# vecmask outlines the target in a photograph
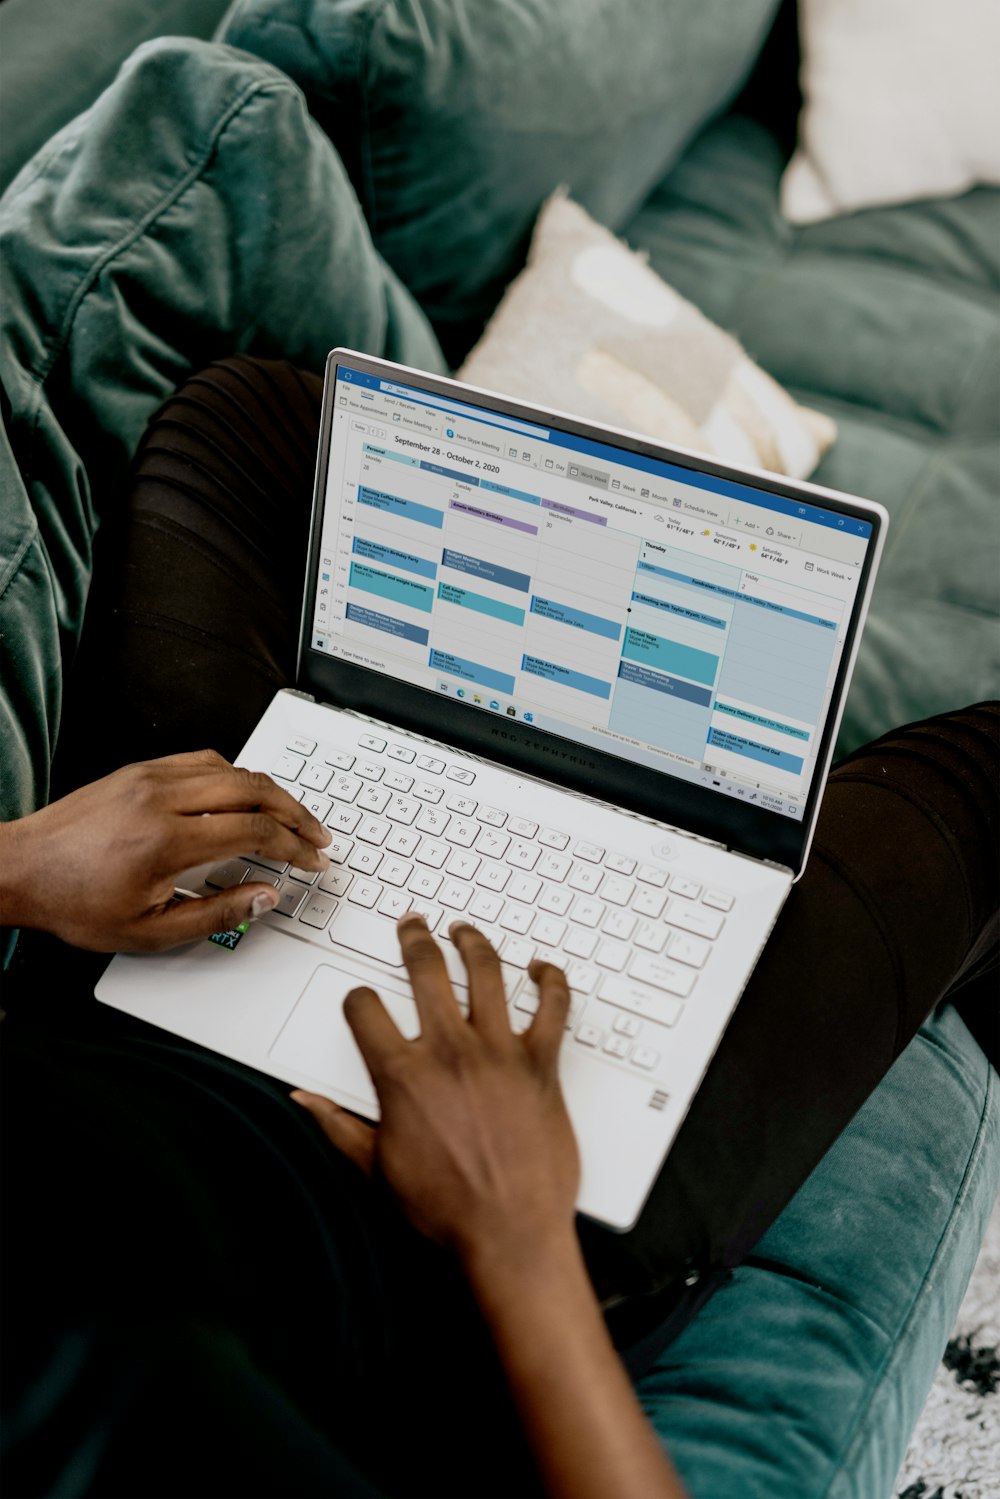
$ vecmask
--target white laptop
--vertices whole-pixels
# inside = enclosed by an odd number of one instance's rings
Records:
[[[809,485],[746,470],[339,348],[327,364],[297,681],[276,695],[238,759],[290,788],[332,831],[332,869],[321,877],[247,858],[191,872],[179,887],[192,896],[266,877],[282,892],[276,912],[247,928],[161,955],[116,956],[96,991],[100,1000],[295,1085],[322,1092],[364,1116],[377,1117],[377,1097],[342,1014],[343,995],[360,981],[376,986],[405,1035],[417,1034],[417,1017],[395,935],[395,918],[416,909],[442,942],[460,1003],[467,997],[464,968],[446,930],[460,916],[478,925],[500,949],[513,1027],[529,1025],[538,997],[525,968],[536,953],[566,968],[573,997],[560,1074],[583,1158],[579,1210],[619,1231],[633,1226],[783,903],[805,864],[888,520],[880,506]]]

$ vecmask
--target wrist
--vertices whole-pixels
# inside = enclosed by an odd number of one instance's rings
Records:
[[[468,1282],[485,1315],[493,1311],[502,1312],[511,1302],[523,1306],[526,1300],[548,1302],[553,1285],[563,1289],[580,1280],[589,1283],[573,1220],[534,1228],[519,1225],[515,1231],[492,1234],[459,1249],[459,1257]]]

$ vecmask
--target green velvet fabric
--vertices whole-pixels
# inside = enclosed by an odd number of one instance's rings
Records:
[[[623,232],[632,245],[649,251],[654,268],[714,320],[737,335],[755,358],[802,402],[828,412],[838,422],[839,438],[813,476],[816,482],[881,501],[893,519],[841,734],[844,752],[898,724],[1000,693],[1000,579],[1000,507],[996,506],[1000,452],[1000,191],[982,188],[953,199],[874,209],[796,230],[779,213],[778,188],[785,157],[774,136],[748,118],[733,116],[708,129]]]
[[[726,105],[750,71],[777,7],[777,0],[628,0],[332,0],[236,0],[220,31],[221,38],[270,60],[299,82],[350,171],[378,247],[428,312],[452,362],[457,364],[521,263],[540,203],[562,182],[602,222],[616,229],[632,214],[703,122]]]
[[[955,1010],[948,1006],[930,1018],[754,1251],[639,1383],[639,1396],[694,1499],[881,1499],[889,1494],[961,1302],[1000,1183],[1000,1088],[997,1077]]]
[[[108,91],[29,163],[0,200],[3,270],[0,347],[4,434],[0,450],[0,604],[3,620],[0,667],[0,820],[18,817],[45,803],[64,675],[76,646],[91,576],[93,538],[153,410],[191,371],[237,349],[286,358],[321,373],[329,348],[341,343],[439,371],[444,368],[441,352],[420,310],[377,254],[337,154],[309,117],[296,86],[274,69],[227,48],[197,41],[163,40],[139,49]]]

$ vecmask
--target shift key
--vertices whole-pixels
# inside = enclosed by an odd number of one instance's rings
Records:
[[[647,952],[639,952],[633,958],[629,968],[629,976],[634,979],[683,998],[688,996],[694,984],[696,975],[689,968],[681,967]]]

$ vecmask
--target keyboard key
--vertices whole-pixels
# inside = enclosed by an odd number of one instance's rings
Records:
[[[706,909],[702,906],[690,906],[677,902],[672,902],[667,917],[669,924],[712,941],[718,936],[725,922],[724,915]]]
[[[387,771],[384,776],[383,785],[392,791],[407,793],[413,788],[413,778],[396,771]]]
[[[537,990],[524,986],[520,991],[515,1002],[515,1008],[531,1015],[537,1014],[540,1004],[540,997]]]
[[[391,799],[391,793],[383,787],[367,784],[358,796],[356,805],[364,810],[378,814],[383,812]]]
[[[636,888],[632,881],[619,875],[607,875],[602,883],[600,891],[601,897],[609,903],[622,907],[628,904]]]
[[[288,884],[281,889],[278,902],[273,908],[274,913],[287,918],[294,918],[307,898],[307,891],[299,885]]]
[[[336,751],[328,753],[324,757],[325,763],[337,769],[344,771],[348,771],[352,769],[355,763],[355,755],[345,752]]]
[[[636,877],[639,881],[661,888],[666,887],[668,879],[667,873],[656,866],[649,864],[642,864],[637,872]]]
[[[539,908],[555,915],[563,916],[567,914],[574,898],[573,892],[566,887],[554,885],[546,885],[539,896],[536,902]]]
[[[400,794],[393,795],[385,811],[385,816],[392,821],[406,825],[412,824],[421,808],[420,802],[411,797]]]
[[[365,780],[378,782],[382,779],[386,767],[377,761],[364,759],[357,761],[355,768],[355,774]]]
[[[575,1033],[575,1040],[586,1047],[595,1048],[599,1047],[603,1038],[603,1032],[598,1028],[590,1024],[583,1024],[578,1027]]]
[[[471,819],[459,817],[453,817],[445,833],[445,837],[448,841],[461,847],[467,848],[471,847],[479,835],[480,830],[478,824]]]
[[[435,871],[427,869],[417,869],[409,882],[408,888],[413,894],[426,899],[433,899],[441,885],[444,877]]]
[[[695,974],[668,961],[645,953],[640,952],[635,954],[629,968],[630,978],[684,998],[689,995],[696,979]]]
[[[599,971],[589,963],[574,961],[569,964],[566,970],[567,981],[571,990],[584,995],[592,993],[600,977]]]
[[[262,883],[270,885],[274,888],[279,888],[282,882],[280,876],[274,873],[272,868],[257,868],[251,864],[245,882]]]
[[[603,870],[598,866],[583,864],[575,864],[569,876],[568,883],[572,888],[592,895],[599,887],[603,878]]]
[[[441,907],[416,896],[412,900],[410,911],[423,917],[428,928],[433,933],[443,914]]]
[[[418,862],[435,869],[442,868],[450,852],[448,845],[438,840],[424,839],[418,849],[416,856]]]
[[[538,832],[538,840],[541,844],[559,851],[566,850],[570,840],[569,835],[551,828],[545,827]]]
[[[568,856],[547,850],[541,857],[537,867],[538,874],[549,880],[562,881],[572,867],[572,859]]]
[[[574,922],[586,927],[596,927],[604,916],[605,910],[603,903],[598,900],[585,896],[578,896],[575,900],[572,908],[571,915]]]
[[[386,741],[379,737],[368,734],[363,734],[359,736],[358,743],[359,747],[373,752],[380,753],[386,749]]]
[[[506,892],[510,898],[522,901],[529,904],[534,903],[543,883],[535,875],[517,874],[512,877]]]
[[[464,817],[470,817],[475,814],[478,804],[474,799],[457,794],[450,797],[446,805],[449,810]]]
[[[490,861],[484,863],[475,876],[475,883],[491,891],[503,891],[511,876],[510,867]]]
[[[413,795],[422,801],[436,804],[440,802],[444,794],[443,788],[430,783],[418,782],[413,785]]]
[[[656,953],[661,953],[667,941],[668,931],[666,927],[650,921],[641,921],[632,940],[635,946]]]
[[[500,926],[507,930],[522,936],[527,934],[535,917],[533,908],[511,902],[507,902],[500,920]]]
[[[591,958],[599,940],[596,932],[582,928],[571,926],[563,944],[563,951],[568,954],[585,960]]]
[[[356,777],[345,774],[335,775],[327,789],[333,799],[346,803],[353,803],[364,782]]]
[[[399,762],[408,764],[413,763],[416,757],[416,751],[401,745],[390,745],[387,751],[387,757]]]
[[[352,808],[344,807],[335,807],[325,820],[327,827],[333,831],[348,834],[353,833],[361,819],[361,813]]]
[[[332,776],[332,772],[330,768],[318,762],[313,762],[308,764],[299,779],[302,786],[321,792],[326,790]]]
[[[390,830],[390,824],[373,817],[364,817],[357,830],[357,839],[362,842],[381,846]]]
[[[536,918],[531,929],[531,935],[534,940],[549,947],[559,947],[566,930],[566,923],[551,916],[540,913]]]
[[[377,907],[379,914],[388,918],[397,920],[409,911],[411,904],[411,898],[406,892],[398,890],[387,890],[383,896]]]
[[[317,746],[314,740],[301,736],[293,736],[287,742],[286,749],[294,753],[307,757],[313,755]]]
[[[333,911],[336,907],[335,902],[318,894],[313,894],[308,900],[299,916],[299,921],[304,924],[317,929],[323,929],[327,924]]]
[[[364,907],[373,908],[383,892],[383,887],[377,882],[373,880],[362,879],[354,881],[348,893],[348,900]],[[339,929],[335,935],[331,930],[331,940],[341,940],[341,933]],[[368,956],[374,956],[375,952],[369,949]]]
[[[465,785],[469,785],[473,783],[475,779],[475,772],[469,769],[453,765],[447,769],[445,779]]]
[[[620,1059],[627,1059],[631,1048],[627,1039],[619,1035],[612,1035],[605,1041],[603,1049],[605,1053]]]
[[[417,768],[435,774],[441,774],[445,769],[445,762],[439,759],[426,755],[420,755],[416,761]]]
[[[205,883],[219,889],[227,889],[242,883],[250,872],[250,865],[243,860],[233,859],[216,866],[205,878]],[[278,873],[283,872],[286,866],[282,865]]]
[[[614,909],[607,916],[602,929],[605,935],[624,941],[628,941],[636,925],[637,919],[632,912],[620,909]]]
[[[253,861],[254,863],[282,875],[288,868],[287,862],[272,860],[263,856],[257,855],[253,855]]]
[[[595,962],[602,967],[620,973],[625,967],[631,952],[630,948],[626,944],[613,940],[601,942],[595,957]]]
[[[464,911],[473,893],[473,887],[458,880],[448,878],[444,882],[438,894],[438,899],[441,905],[450,909]]]
[[[333,804],[329,798],[318,795],[308,795],[303,797],[302,804],[318,821],[325,822]]]
[[[416,821],[416,826],[420,831],[436,837],[443,833],[451,820],[450,813],[426,805],[421,811]]]
[[[317,889],[334,896],[341,897],[346,894],[353,880],[354,876],[346,870],[338,868],[326,871],[321,877]]]
[[[398,854],[406,859],[413,856],[421,841],[420,834],[413,830],[398,825],[394,825],[384,844],[386,851]]]
[[[606,850],[600,846],[585,840],[580,840],[574,850],[574,856],[590,863],[600,864],[603,860]]]
[[[347,860],[347,868],[366,875],[374,874],[382,860],[384,856],[379,849],[365,846],[358,846]]]
[[[637,1037],[641,1029],[641,1024],[637,1018],[629,1013],[623,1012],[615,1017],[612,1028],[621,1035],[631,1038]]]
[[[506,825],[508,832],[523,838],[533,838],[539,829],[537,823],[520,817],[510,817]]]
[[[511,841],[507,833],[499,833],[485,827],[476,841],[475,846],[477,852],[482,855],[494,859],[501,859]]]
[[[699,937],[679,933],[672,940],[668,954],[672,960],[697,968],[703,967],[711,951],[710,943]]]
[[[661,915],[667,900],[666,893],[653,887],[640,889],[632,902],[632,909],[640,916],[656,919]]]
[[[503,908],[504,903],[502,897],[477,888],[468,907],[468,915],[490,923],[497,921]]]
[[[630,979],[616,974],[607,974],[602,978],[599,992],[601,1000],[664,1026],[675,1024],[683,1009],[683,1003],[679,998],[653,990]]]
[[[506,854],[506,862],[516,868],[527,870],[532,870],[540,857],[541,850],[537,845],[527,842],[520,838],[514,838],[511,843]]]
[[[296,781],[306,762],[304,756],[286,753],[281,755],[272,767],[270,774],[276,778],[292,782]]]
[[[631,1061],[633,1065],[645,1070],[652,1070],[658,1065],[660,1058],[660,1053],[648,1047],[638,1045],[632,1054]]]
[[[455,848],[446,864],[447,873],[453,877],[465,880],[472,880],[481,862],[478,855]]]
[[[506,820],[507,814],[498,808],[483,805],[479,807],[476,815],[478,820],[488,824],[492,827],[502,828]]]
[[[519,936],[509,936],[504,940],[502,951],[504,964],[508,964],[517,969],[525,969],[535,956],[535,947],[533,943]]]
[[[696,900],[701,893],[702,888],[701,884],[681,875],[674,875],[670,881],[670,889],[673,894],[689,899]]]
[[[612,872],[626,876],[632,875],[636,868],[636,860],[628,856],[617,854],[609,854],[605,861],[605,865]]]
[[[413,871],[413,865],[407,861],[394,856],[384,857],[379,870],[379,878],[384,883],[396,887],[405,886]]]
[[[734,896],[717,890],[706,890],[702,897],[704,904],[724,912],[730,911],[734,903]]]
[[[315,884],[319,875],[319,871],[308,871],[293,867],[288,872],[290,878],[301,884],[311,886]]]

